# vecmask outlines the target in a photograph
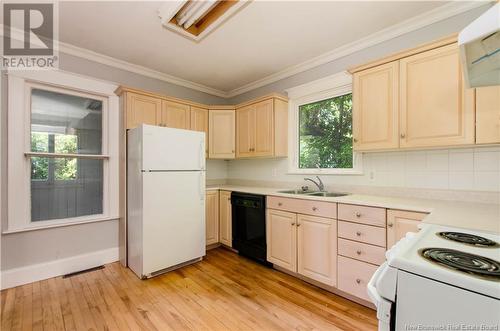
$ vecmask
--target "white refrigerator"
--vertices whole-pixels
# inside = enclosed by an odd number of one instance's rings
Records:
[[[128,131],[127,206],[128,266],[141,279],[148,278],[184,265],[198,261],[205,255],[205,134],[200,132],[146,125],[142,125]]]

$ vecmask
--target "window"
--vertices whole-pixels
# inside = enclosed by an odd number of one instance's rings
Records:
[[[343,73],[288,90],[290,98],[290,131],[291,140],[289,166],[289,173],[320,174],[361,174],[361,156],[353,152],[352,135],[352,103],[351,80],[350,76]]]
[[[74,75],[55,71],[36,71],[29,73],[9,73],[8,168],[8,232],[23,231],[25,230],[118,218],[118,136],[119,132],[118,101],[113,92],[116,86]]]

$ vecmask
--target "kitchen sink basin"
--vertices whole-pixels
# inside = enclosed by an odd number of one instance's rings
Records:
[[[329,197],[339,197],[349,195],[349,193],[333,192],[315,192],[313,193],[309,193],[306,195],[312,196]]]
[[[310,191],[303,191],[299,189],[295,189],[297,190],[291,190],[277,191],[280,193],[291,194],[306,195],[310,196],[329,197],[339,197],[348,195],[348,193],[334,192],[330,192]]]
[[[311,191],[305,191],[298,189],[294,190],[288,190],[278,191],[278,193],[293,194],[298,194],[305,195],[310,194],[315,192]]]

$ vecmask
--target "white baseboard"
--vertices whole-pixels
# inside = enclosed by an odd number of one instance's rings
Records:
[[[6,289],[58,276],[86,269],[117,261],[119,260],[119,249],[117,247],[99,251],[56,260],[38,264],[2,271],[0,275],[0,289]]]

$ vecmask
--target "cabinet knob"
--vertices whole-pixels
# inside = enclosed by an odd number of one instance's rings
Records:
[[[298,228],[301,224],[297,222],[297,223]]]
[[[361,255],[362,252],[359,250],[356,251],[357,255]]]
[[[278,206],[282,206],[284,204],[282,202],[278,202]]]
[[[357,236],[361,236],[361,232],[359,231],[357,231],[356,234]]]
[[[359,279],[356,279],[356,283],[359,284],[361,283],[361,279],[357,278]]]
[[[390,228],[394,227],[393,226],[393,223],[389,223],[386,225]]]
[[[399,136],[403,139],[405,138],[405,134],[403,133]]]
[[[293,226],[297,223],[294,222],[292,222],[291,225]]]
[[[353,142],[356,143],[359,141],[355,138],[353,138]]]
[[[313,212],[314,211],[317,211],[318,208],[316,207],[312,207]]]
[[[236,151],[232,150],[231,153],[234,153]]]
[[[355,215],[357,218],[361,217],[361,213],[360,212],[356,212]]]

